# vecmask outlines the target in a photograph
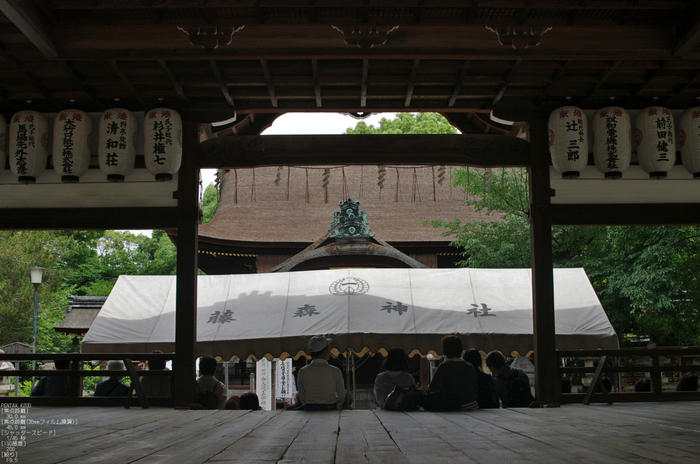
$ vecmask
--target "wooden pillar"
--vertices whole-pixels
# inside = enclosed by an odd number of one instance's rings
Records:
[[[551,220],[548,215],[548,208],[550,204],[549,159],[547,133],[547,120],[542,117],[532,121],[530,125],[531,163],[529,171],[530,183],[530,217],[533,311],[535,382],[536,396],[537,402],[556,403],[557,397],[557,380],[555,336],[552,241]]]
[[[197,283],[198,263],[197,259],[199,212],[199,170],[197,162],[198,124],[186,121],[183,125],[183,152],[182,163],[178,174],[177,269],[175,330],[174,389],[174,404],[176,408],[185,408],[195,399],[195,375],[197,320]]]

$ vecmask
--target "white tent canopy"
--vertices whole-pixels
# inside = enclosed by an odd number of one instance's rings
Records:
[[[525,353],[533,348],[531,269],[354,269],[239,275],[198,276],[197,355],[211,354],[225,359],[270,356],[283,358],[306,350],[308,337],[323,333],[334,338],[333,347],[342,352],[350,348],[359,353],[401,346],[409,353],[440,351],[440,338],[446,334],[461,334],[466,348]],[[176,276],[121,276],[86,336],[81,347],[85,353],[174,351]],[[556,346],[562,349],[618,348],[617,337],[583,269],[554,269]]]

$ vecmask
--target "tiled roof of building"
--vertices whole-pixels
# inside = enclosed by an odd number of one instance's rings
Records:
[[[269,167],[230,170],[223,179],[219,207],[213,220],[199,227],[200,238],[248,242],[285,243],[311,243],[327,234],[340,201],[350,198],[361,201],[360,209],[367,212],[370,226],[376,236],[389,243],[430,242],[444,242],[451,240],[441,236],[442,231],[421,224],[423,220],[434,219],[450,220],[458,218],[465,222],[481,219],[482,215],[469,206],[465,206],[466,194],[450,185],[451,168],[436,166],[349,166],[335,167]]]
[[[65,309],[66,315],[62,321],[54,327],[54,330],[65,333],[80,334],[85,334],[97,316],[107,298],[108,297],[82,296],[74,296],[70,295],[70,305]]]

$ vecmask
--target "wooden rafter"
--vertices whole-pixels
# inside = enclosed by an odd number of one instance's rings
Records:
[[[620,59],[612,64],[610,68],[601,75],[593,86],[588,92],[587,97],[593,96],[598,90],[601,86],[609,77],[615,70],[615,69],[619,67],[622,62]]]
[[[228,86],[225,81],[221,73],[217,63],[215,60],[209,60],[210,65],[212,70],[221,90],[224,97],[229,106],[234,107],[234,102],[229,92]]]
[[[162,60],[158,60],[158,63],[163,71],[171,82],[176,92],[181,99],[186,102],[190,103],[184,92],[182,85],[178,81],[168,67],[166,62]]]
[[[363,59],[362,64],[361,90],[360,97],[360,107],[366,107],[367,101],[367,87],[369,67],[369,59]]]
[[[29,2],[16,0],[0,0],[0,9],[31,42],[49,59],[53,59],[58,58],[59,54],[50,31],[45,25],[46,20],[34,6],[33,2]]]
[[[504,84],[500,88],[496,96],[492,102],[492,106],[496,106],[500,101],[513,79],[517,70],[522,63],[522,60],[516,60],[508,75],[505,80]]]
[[[418,70],[420,63],[420,59],[414,59],[410,77],[406,93],[404,104],[405,107],[410,107],[417,76],[418,74]]]
[[[268,60],[264,59],[259,61],[262,67],[264,76],[268,91],[272,107],[277,108],[278,106],[278,100],[276,95],[275,88],[270,71],[268,65],[267,61]]]
[[[448,107],[453,107],[466,77],[466,74],[471,63],[471,60],[465,60],[465,61],[461,69],[456,82],[453,88],[452,94],[448,102]]]
[[[140,98],[137,89],[133,85],[130,80],[127,74],[121,68],[117,62],[113,60],[110,60],[109,63],[112,68],[116,73],[121,80],[128,88],[132,95],[136,96],[140,103],[145,107],[146,105],[145,101]]]
[[[319,108],[322,107],[322,101],[320,81],[320,76],[318,64],[318,59],[315,58],[311,60],[312,62],[312,66],[314,82],[314,89],[316,102],[316,106]]]

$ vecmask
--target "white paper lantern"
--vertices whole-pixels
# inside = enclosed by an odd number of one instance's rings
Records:
[[[549,123],[549,143],[553,166],[557,171],[561,173],[563,178],[572,179],[578,178],[581,170],[585,168],[588,163],[588,133],[586,117],[581,109],[573,106],[567,106],[556,109],[550,114]]]
[[[697,179],[700,178],[700,107],[695,107],[687,110],[682,113],[679,119],[678,128],[678,135],[681,157],[684,168]]]
[[[146,167],[155,177],[157,181],[170,181],[180,168],[182,155],[182,123],[180,115],[175,110],[164,108],[157,108],[147,112],[144,118],[144,159]]]
[[[635,133],[638,159],[641,168],[648,173],[650,178],[663,179],[673,167],[676,159],[675,138],[675,126],[673,116],[668,108],[658,107],[649,107],[639,111],[635,119]]]
[[[18,181],[24,183],[35,183],[37,178],[45,171],[48,156],[49,138],[49,122],[43,114],[35,111],[25,110],[14,114],[10,124],[10,139],[8,149],[8,153],[10,157],[10,166],[13,173],[18,176]]]
[[[89,168],[93,132],[93,125],[92,120],[86,112],[75,109],[68,109],[58,113],[54,122],[52,154],[54,171],[61,176],[61,181],[68,183],[78,182],[80,177],[86,174]]]
[[[98,145],[98,155],[99,167],[107,176],[107,180],[113,182],[123,182],[126,176],[132,172],[135,162],[138,127],[138,122],[135,115],[131,111],[121,108],[113,108],[103,112],[99,122]]]
[[[604,173],[605,177],[614,179],[621,178],[623,173],[630,165],[632,151],[631,130],[631,123],[629,114],[625,109],[618,107],[607,107],[599,110],[594,114],[591,123],[591,131],[593,143],[593,153],[595,165],[600,172]]]
[[[4,171],[5,166],[7,157],[8,147],[8,129],[6,121],[4,117],[0,114],[0,173]]]

